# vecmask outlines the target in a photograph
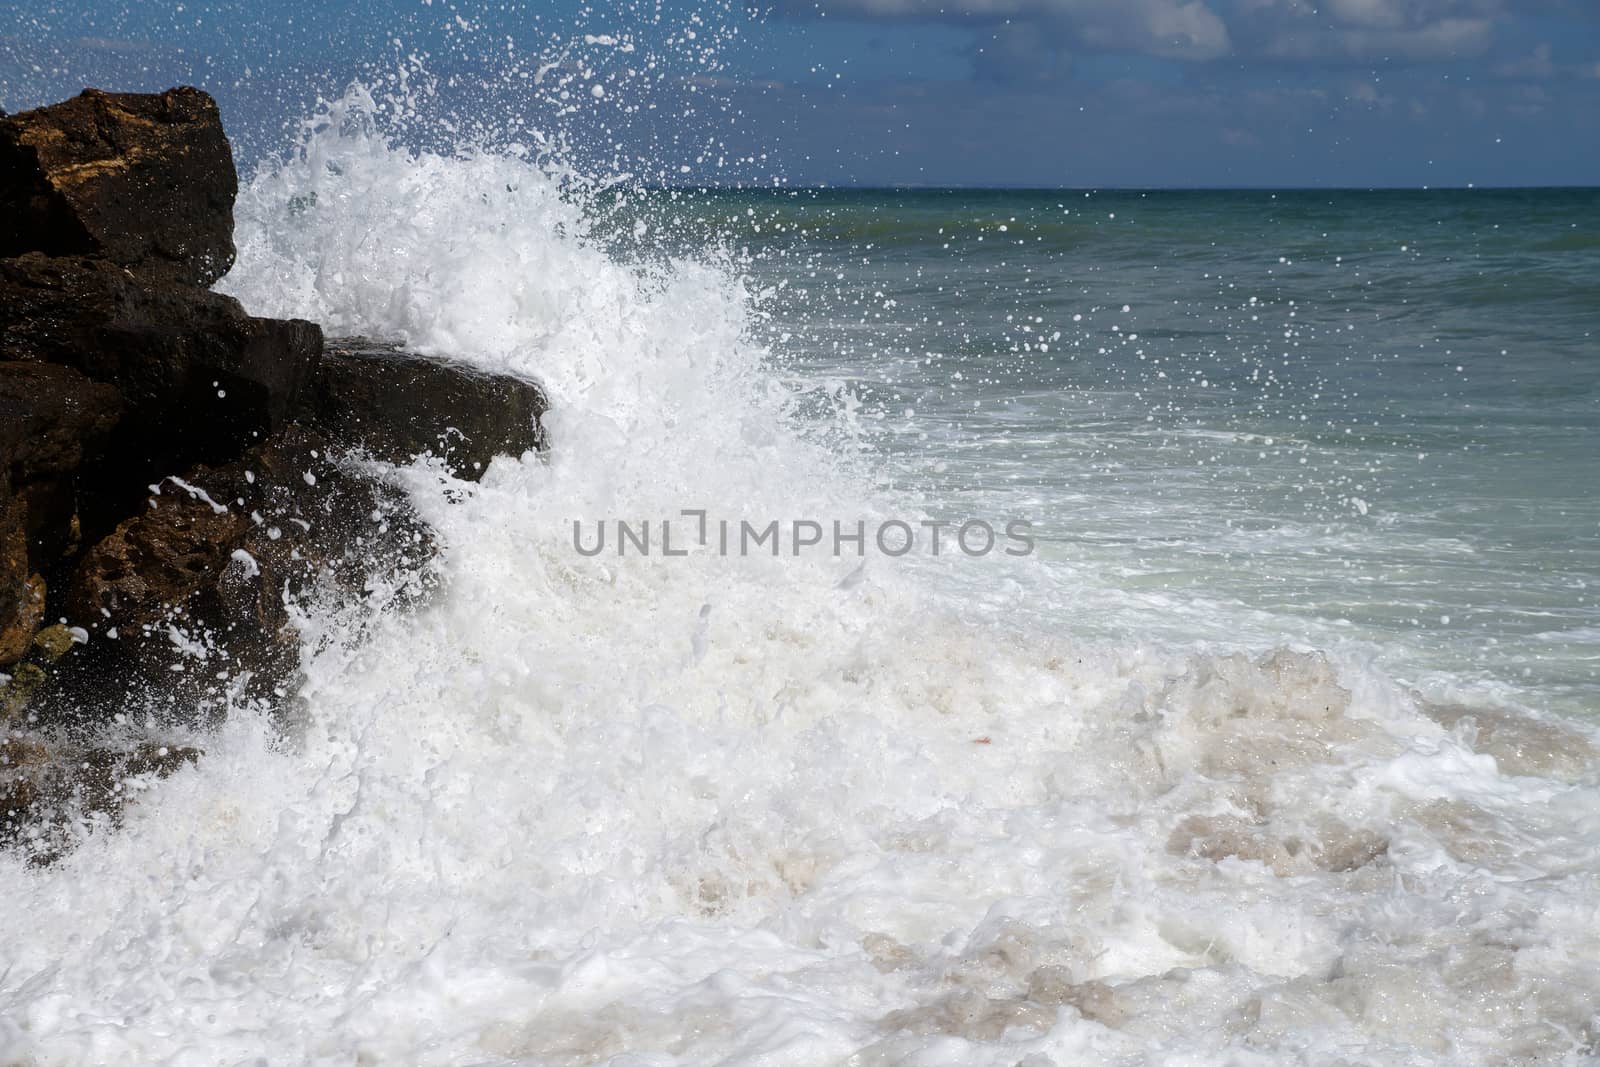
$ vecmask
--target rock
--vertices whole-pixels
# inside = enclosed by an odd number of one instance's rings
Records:
[[[71,368],[22,362],[0,362],[0,451],[20,484],[73,471],[100,449],[122,413],[122,399],[115,388],[91,381]]]
[[[166,275],[193,285],[209,286],[229,270],[234,260],[233,209],[238,184],[229,146],[214,99],[195,88],[176,88],[160,94],[112,94],[90,89],[72,100],[0,119],[0,257],[36,251],[54,255],[96,254],[119,266]]]
[[[129,701],[158,697],[173,708],[187,704],[204,712],[239,694],[276,702],[288,693],[301,648],[286,598],[325,596],[344,604],[359,602],[388,577],[407,589],[417,587],[433,552],[431,535],[398,489],[339,464],[332,457],[342,450],[317,433],[291,426],[229,465],[194,469],[161,485],[146,507],[86,553],[72,578],[67,600],[68,617],[94,634],[84,654],[99,668],[72,672],[54,704],[79,715],[94,708],[115,711]]]
[[[84,466],[100,456],[121,416],[123,405],[117,389],[93,382],[71,368],[34,363],[0,361],[0,669],[16,663],[27,653],[46,610],[45,573],[77,549],[79,482]]]
[[[46,609],[46,584],[43,574],[77,548],[79,477],[84,465],[101,454],[121,416],[122,402],[117,389],[93,382],[71,368],[24,362],[0,362],[0,668],[18,662],[27,652]]]
[[[234,298],[162,280],[139,277],[99,260],[31,255],[0,262],[0,349],[14,359],[73,366],[91,379],[120,386],[134,412],[182,413],[186,423],[228,418],[267,431],[277,428],[298,405],[321,352],[321,330],[304,320],[275,320],[248,316]]]
[[[5,682],[0,687],[0,728],[7,727],[19,719],[35,698],[46,681],[46,675],[42,668],[34,664],[24,663],[9,669]]]
[[[394,346],[361,338],[329,339],[311,389],[307,390],[303,418],[341,440],[360,445],[376,458],[401,464],[427,452],[442,457],[458,477],[476,481],[495,455],[518,455],[544,447],[539,418],[549,406],[543,390],[535,383],[503,375],[490,374],[458,362],[416,355]]]
[[[198,463],[227,463],[286,424],[312,377],[321,349],[321,331],[313,323],[252,318],[232,298],[168,281],[137,277],[101,261],[30,256],[0,261],[0,352],[13,360],[69,366],[91,380],[113,386],[121,395],[125,408],[90,496],[94,504],[83,516],[97,537],[141,498],[143,485]]]
[[[31,632],[31,640],[24,652],[0,674],[0,728],[4,728],[19,718],[47,689],[50,673],[79,642],[82,634],[75,636],[72,629],[61,623]],[[44,596],[42,584],[38,591],[38,603],[42,613]],[[39,620],[35,618],[32,625],[37,628]]]
[[[31,587],[32,575],[28,557],[24,506],[12,492],[9,465],[0,462],[0,669],[22,656],[39,619],[30,617],[29,606],[35,591]],[[38,611],[43,611],[43,597],[38,595]]]
[[[35,574],[26,578],[13,598],[0,604],[0,669],[5,669],[18,662],[28,651],[45,613],[45,584],[42,576]]]
[[[19,837],[30,822],[38,800],[38,791],[35,779],[36,769],[47,756],[46,747],[36,741],[8,737],[0,741],[0,844]]]
[[[72,829],[85,818],[104,817],[114,826],[120,824],[125,809],[152,780],[164,779],[183,767],[196,764],[203,751],[193,746],[148,741],[132,744],[86,746],[70,742],[45,742],[35,738],[9,737],[0,742],[0,844],[25,844],[27,858],[36,863],[49,863],[69,849],[76,835]]]
[[[71,616],[87,627],[109,619],[107,625],[126,629],[151,628],[174,614],[181,615],[195,595],[214,584],[227,564],[231,548],[245,535],[250,521],[247,511],[224,507],[220,511],[169,482],[159,496],[151,498],[149,510],[121,523],[110,535],[89,550],[75,572],[69,603]],[[203,470],[197,480],[216,486]]]
[[[39,630],[34,636],[32,654],[45,664],[57,664],[78,642],[78,638],[74,636],[72,629],[65,625],[57,623]]]
[[[85,814],[104,813],[115,823],[119,822],[129,794],[126,788],[130,780],[148,776],[164,779],[183,767],[195,764],[201,753],[199,749],[190,746],[168,745],[146,742],[130,748],[96,747],[84,753],[58,787],[58,791],[75,799]]]
[[[155,97],[99,93],[0,120],[0,728],[0,756],[0,837],[23,842],[30,859],[49,860],[69,846],[86,814],[118,818],[129,789],[199,757],[198,748],[129,741],[130,731],[208,724],[240,700],[282,711],[296,690],[304,640],[352,641],[376,610],[412,603],[432,586],[433,534],[398,488],[347,455],[353,448],[394,463],[434,453],[462,478],[477,479],[494,456],[542,449],[546,397],[539,385],[358,338],[325,345],[316,324],[251,317],[235,299],[206,290],[232,263],[231,214],[237,183],[214,103],[197,90],[178,89]],[[302,634],[303,605],[322,629]]]
[[[9,522],[20,523],[26,540],[29,573],[46,569],[76,546],[79,478],[83,467],[103,452],[124,411],[121,397],[116,388],[94,382],[71,368],[23,362],[0,362],[0,464],[7,472],[11,497]],[[4,606],[0,603],[0,627],[5,623]],[[7,583],[0,576],[0,591]],[[0,495],[7,485],[0,481]]]

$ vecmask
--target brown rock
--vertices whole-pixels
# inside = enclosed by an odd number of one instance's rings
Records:
[[[303,418],[342,440],[360,446],[377,458],[401,464],[427,452],[442,457],[459,478],[477,480],[494,455],[520,455],[544,446],[539,419],[549,405],[538,384],[509,376],[489,374],[462,363],[410,353],[395,346],[357,337],[328,340],[312,388],[307,391]]]
[[[0,463],[0,668],[15,661],[25,649],[25,644],[19,650],[20,639],[13,633],[25,608],[31,574],[28,557],[24,507],[12,492],[9,468]]]
[[[0,362],[0,449],[19,483],[72,472],[101,448],[121,415],[122,401],[115,388],[91,381],[70,368],[23,362]]]
[[[0,557],[9,557],[15,545],[6,540],[20,523],[26,542],[28,573],[48,568],[76,546],[79,478],[84,465],[101,455],[124,409],[117,389],[91,381],[70,368],[23,362],[0,362],[0,463],[9,478],[9,502],[5,501],[8,483],[0,479],[0,531]],[[7,586],[5,558],[0,558],[0,599]],[[5,606],[0,602],[0,627],[5,623]]]
[[[85,746],[75,742],[46,742],[34,737],[11,736],[0,741],[0,845],[24,844],[25,853],[34,863],[51,863],[71,847],[74,836],[70,828],[84,817],[104,816],[115,826],[121,822],[126,806],[137,798],[139,790],[131,787],[140,780],[161,779],[197,762],[202,753],[197,747],[148,741],[135,744]]]
[[[213,586],[228,561],[228,554],[248,529],[249,516],[241,510],[217,509],[169,483],[144,512],[120,524],[113,533],[89,550],[75,572],[69,603],[72,616],[87,627],[103,619],[123,629],[153,627],[174,614],[181,614],[200,592]]]
[[[105,813],[115,822],[120,822],[122,811],[129,798],[126,787],[130,779],[150,775],[160,779],[198,761],[200,750],[187,746],[169,746],[146,742],[130,749],[112,748],[95,748],[82,755],[60,780],[57,790],[77,800],[84,814]]]
[[[0,736],[0,831],[39,861],[61,854],[85,814],[119,818],[133,779],[167,774],[200,755],[194,747],[131,743],[126,731],[140,724],[206,723],[241,697],[281,708],[295,686],[303,638],[295,626],[295,604],[311,602],[358,627],[373,611],[423,595],[431,584],[432,535],[400,490],[343,458],[352,445],[391,462],[437,454],[462,478],[476,479],[494,456],[541,449],[545,395],[537,384],[360,340],[338,342],[324,358],[321,330],[312,323],[254,318],[231,298],[206,290],[233,262],[232,208],[237,182],[214,102],[197,90],[179,89],[155,97],[88,92],[70,102],[0,119],[0,676],[0,724],[35,732]],[[39,627],[62,613],[92,636],[63,625]],[[119,722],[114,742],[101,728]]]
[[[29,256],[0,261],[0,352],[16,360],[53,363],[72,368],[88,378],[115,387],[124,399],[124,413],[86,495],[92,504],[82,513],[89,538],[99,537],[139,502],[146,484],[199,463],[226,464],[285,424],[312,375],[321,350],[321,332],[313,323],[252,318],[231,298],[184,285],[139,277],[100,261]]]
[[[30,255],[0,262],[0,347],[14,359],[55,363],[75,367],[91,379],[120,386],[135,413],[182,414],[189,423],[223,418],[249,423],[251,429],[276,429],[296,404],[321,352],[321,329],[303,320],[278,320],[249,317],[234,298],[167,281],[134,276],[101,260]]]
[[[0,728],[9,728],[33,702],[46,682],[47,678],[43,669],[33,663],[23,663],[8,669],[5,682],[0,685]]]
[[[63,624],[58,623],[41,629],[33,637],[32,654],[40,663],[53,665],[59,662],[78,642],[78,638],[74,636],[72,629]]]
[[[321,435],[291,426],[230,465],[197,468],[162,484],[145,509],[86,552],[72,579],[67,601],[69,619],[96,635],[75,659],[99,660],[101,668],[64,675],[56,704],[76,709],[119,708],[131,698],[147,702],[154,694],[171,707],[210,708],[242,684],[247,694],[272,701],[286,695],[298,666],[299,644],[284,598],[323,594],[347,604],[361,600],[379,577],[417,578],[433,554],[431,535],[397,489],[341,466],[332,456],[340,450]]]
[[[0,119],[0,257],[36,251],[54,255],[94,254],[134,270],[161,273],[190,284],[209,286],[230,269],[235,253],[232,210],[238,186],[231,153],[214,100],[195,88],[176,88],[160,94],[113,94],[91,89],[68,101]]]
[[[38,799],[38,789],[33,776],[23,766],[34,757],[33,746],[16,739],[9,738],[0,743],[0,843],[6,843],[18,837],[33,817]]]
[[[15,599],[0,603],[0,670],[7,669],[25,656],[44,617],[46,588],[42,576],[35,574],[24,580]]]

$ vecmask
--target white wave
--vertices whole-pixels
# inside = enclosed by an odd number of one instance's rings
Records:
[[[726,266],[679,261],[653,272],[615,262],[588,238],[583,213],[538,166],[509,156],[414,156],[355,123],[332,122],[294,163],[256,179],[239,202],[240,259],[226,286],[257,313],[304,316],[545,380],[555,401],[549,461],[500,461],[470,490],[422,464],[399,473],[444,542],[444,590],[419,613],[381,620],[360,649],[312,640],[303,720],[290,735],[242,714],[207,739],[201,763],[147,789],[120,832],[98,834],[50,869],[0,858],[0,897],[27,935],[7,937],[0,974],[0,1057],[6,1062],[704,1064],[1438,1063],[1578,1058],[1596,1042],[1600,806],[1591,740],[1563,726],[1459,709],[1431,714],[1376,673],[1305,651],[1195,657],[1141,642],[1083,643],[1056,629],[1024,571],[995,569],[989,598],[894,561],[793,557],[582,558],[571,548],[572,519],[656,517],[696,506],[735,516],[880,516],[896,508],[788,424],[786,394],[749,340],[750,297]]]

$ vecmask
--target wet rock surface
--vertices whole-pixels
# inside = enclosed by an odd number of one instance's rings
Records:
[[[124,410],[120,394],[113,388],[93,382],[70,368],[0,361],[0,670],[21,659],[44,616],[46,585],[43,575],[77,544],[78,474],[86,459],[101,451]]]
[[[19,659],[40,622],[43,610],[43,593],[42,580],[33,575],[28,558],[24,507],[12,488],[8,466],[0,465],[0,670]]]
[[[131,782],[160,777],[198,758],[200,745],[155,743],[153,734],[194,735],[242,702],[281,713],[293,700],[305,645],[300,622],[305,607],[356,614],[414,603],[433,583],[434,535],[379,466],[434,454],[459,478],[477,480],[493,457],[543,449],[541,387],[362,338],[328,343],[313,322],[252,317],[232,298],[205,289],[232,264],[233,165],[214,102],[195,89],[150,95],[87,93],[66,103],[0,119],[0,745],[0,841],[26,841],[43,859],[53,855],[70,828],[118,818]]]
[[[293,426],[226,466],[194,468],[155,487],[144,508],[83,555],[67,593],[67,616],[83,621],[92,639],[88,667],[49,696],[53,718],[101,717],[136,704],[203,719],[241,697],[268,700],[283,696],[299,665],[300,641],[289,605],[321,597],[345,604],[369,595],[411,599],[426,588],[433,537],[399,490],[340,461],[328,437]]]
[[[86,464],[104,452],[127,407],[118,389],[92,381],[67,366],[0,362],[0,456],[5,457],[10,491],[9,521],[20,529],[28,574],[45,571],[78,545],[79,531],[76,525],[80,497],[94,489],[82,484]],[[0,607],[0,626],[5,617]]]
[[[45,605],[45,587],[41,576],[28,574],[11,583],[4,595],[5,619],[0,624],[0,671],[18,661],[27,651],[35,633],[43,621]]]
[[[421,356],[391,345],[364,338],[342,338],[328,340],[304,409],[305,420],[344,440],[357,442],[375,458],[401,463],[421,454],[439,455],[459,478],[476,481],[496,455],[517,455],[543,447],[539,419],[549,404],[538,384],[502,375],[487,374],[465,364]]]
[[[116,826],[121,822],[125,806],[148,785],[198,761],[204,751],[193,746],[146,741],[89,745],[14,735],[0,740],[0,844],[22,848],[34,862],[50,862],[68,850],[76,837],[97,824]]]
[[[286,424],[314,373],[321,348],[321,330],[309,322],[249,317],[233,298],[158,278],[142,277],[100,260],[29,255],[0,263],[0,353],[12,359],[68,367],[116,391],[124,411],[113,437],[101,451],[94,484],[85,487],[91,513],[84,517],[98,532],[138,499],[140,486],[196,462],[225,462]]]

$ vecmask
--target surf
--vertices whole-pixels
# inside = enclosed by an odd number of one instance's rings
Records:
[[[205,759],[144,790],[116,833],[90,826],[75,850],[47,869],[0,857],[0,893],[29,924],[0,978],[0,1047],[18,1063],[137,1059],[315,1062],[1045,1064],[1294,1055],[1466,1063],[1585,1056],[1594,1050],[1595,739],[1567,722],[1430,704],[1367,663],[1306,647],[1242,651],[1073,634],[1060,582],[1018,559],[842,559],[830,554],[583,555],[571,543],[573,523],[706,511],[741,519],[886,520],[932,513],[914,489],[881,485],[847,394],[810,381],[762,336],[769,295],[727,247],[631,260],[601,239],[596,203],[549,155],[471,138],[445,152],[406,144],[362,88],[315,115],[291,153],[247,183],[236,208],[238,263],[220,286],[258,314],[297,317],[540,380],[550,393],[548,458],[500,459],[472,486],[427,460],[391,471],[440,539],[440,590],[418,611],[362,618],[308,607],[298,711],[289,723],[239,710],[205,738]]]

